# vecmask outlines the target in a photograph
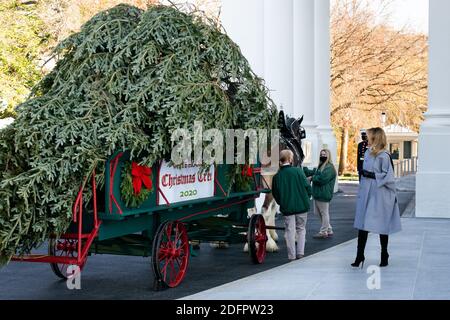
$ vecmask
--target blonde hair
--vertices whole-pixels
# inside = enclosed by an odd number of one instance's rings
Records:
[[[322,152],[325,152],[327,155],[327,159],[318,169],[322,171],[325,168],[327,164],[332,164],[334,169],[334,164],[333,166],[331,151],[328,149],[322,149],[319,154],[319,158]]]
[[[280,153],[280,163],[283,164],[290,161],[293,161],[294,155],[292,151],[287,149],[286,150],[282,150]]]
[[[375,127],[377,128],[372,128],[368,130],[367,129],[367,134],[369,142],[371,146],[371,153],[373,156],[377,156],[380,152],[385,151],[387,144],[387,140],[386,135],[383,129],[379,127]]]

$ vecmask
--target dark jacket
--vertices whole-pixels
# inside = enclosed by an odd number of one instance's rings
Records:
[[[272,183],[272,193],[276,201],[280,206],[281,213],[286,216],[308,212],[310,208],[310,199],[312,192],[311,188],[302,169],[290,166],[283,166],[274,177]]]
[[[312,190],[313,199],[324,202],[329,202],[332,200],[334,192],[334,188],[337,174],[335,169],[332,164],[327,164],[323,170],[319,170],[316,168],[312,170],[305,167],[304,170],[306,176],[313,176],[312,181],[313,185]]]
[[[364,141],[363,141],[358,144],[357,153],[357,170],[360,174],[363,168],[363,165],[365,153],[368,148],[368,141],[366,140]]]

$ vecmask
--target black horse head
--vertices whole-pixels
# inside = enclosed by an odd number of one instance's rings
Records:
[[[305,130],[301,125],[303,120],[303,116],[297,119],[287,116],[285,116],[283,111],[279,111],[278,126],[280,130],[280,150],[288,149],[292,151],[294,155],[294,166],[300,167],[305,157],[302,147],[302,142],[301,140],[306,138],[306,134]]]

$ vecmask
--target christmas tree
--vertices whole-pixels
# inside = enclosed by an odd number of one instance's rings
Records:
[[[184,13],[173,7],[154,6],[145,11],[126,5],[120,5],[96,15],[82,27],[80,32],[72,35],[57,46],[55,53],[59,59],[56,67],[34,89],[29,99],[17,107],[17,120],[0,132],[0,263],[6,263],[13,254],[24,254],[39,245],[51,235],[64,233],[70,224],[74,199],[84,181],[88,180],[95,168],[98,187],[103,186],[105,162],[116,150],[129,150],[133,159],[148,166],[168,155],[171,147],[170,133],[177,128],[192,128],[195,120],[201,120],[205,129],[262,128],[276,128],[276,108],[268,96],[268,91],[262,80],[254,74],[237,46],[217,25],[198,12]],[[85,192],[84,201],[89,201],[89,193]]]

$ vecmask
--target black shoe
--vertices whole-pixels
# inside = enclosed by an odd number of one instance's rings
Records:
[[[355,260],[355,262],[351,264],[351,266],[356,268],[360,267],[361,264],[361,269],[362,269],[364,265],[365,258],[364,256],[362,257],[357,257]]]
[[[389,254],[386,252],[382,252],[381,255],[381,261],[379,266],[381,267],[385,267],[389,265],[388,264]]]

